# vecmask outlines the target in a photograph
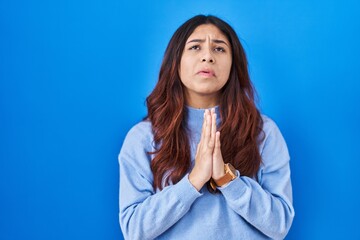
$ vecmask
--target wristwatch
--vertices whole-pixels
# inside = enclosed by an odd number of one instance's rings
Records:
[[[224,165],[225,175],[218,179],[217,180],[213,179],[210,182],[211,186],[214,190],[214,187],[215,189],[214,182],[217,187],[220,187],[228,183],[233,180],[237,177],[236,170],[230,163],[228,163]]]

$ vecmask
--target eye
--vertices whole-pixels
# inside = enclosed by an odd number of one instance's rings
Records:
[[[199,50],[200,48],[200,46],[199,45],[196,45],[192,46],[188,49],[191,50]]]
[[[214,51],[219,52],[225,52],[225,49],[222,47],[216,47],[214,50]]]

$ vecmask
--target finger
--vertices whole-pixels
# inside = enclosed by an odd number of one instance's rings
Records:
[[[220,137],[220,133],[218,130],[216,133],[215,142],[215,146],[214,153],[216,150],[216,154],[217,153],[221,152],[221,146]]]
[[[206,123],[204,138],[204,143],[208,144],[210,140],[211,132],[211,117],[210,112],[207,108],[206,113]]]
[[[199,145],[202,141],[203,143],[204,136],[205,136],[204,132],[205,134],[206,122],[206,111],[205,109],[204,115],[201,134],[200,141]]]
[[[215,175],[219,175],[219,170],[224,170],[220,167],[223,167],[223,161],[221,151],[220,137],[220,133],[218,130],[216,133],[216,137],[214,150],[213,155],[213,167],[214,165],[213,173],[215,173]]]
[[[198,154],[200,147],[200,142],[197,146],[196,152],[196,156]]]
[[[216,138],[214,151],[213,156],[213,169],[212,176],[214,179],[218,179],[219,178],[225,174],[224,167],[224,162],[222,157],[221,150],[220,145],[221,147],[220,140],[220,133],[218,130],[216,133]]]
[[[221,151],[220,133],[219,131],[218,131],[217,130],[215,137],[215,144],[213,154],[213,159],[216,160],[220,158],[222,158]]]
[[[211,126],[211,131],[210,144],[213,148],[215,146],[215,142],[216,128],[216,115],[214,107],[211,111],[211,119],[212,117]]]

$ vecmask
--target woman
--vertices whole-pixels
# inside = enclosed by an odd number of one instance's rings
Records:
[[[133,127],[127,135],[119,155],[120,173],[120,223],[125,239],[283,239],[291,226],[294,214],[288,150],[280,131],[272,120],[260,114],[254,103],[254,91],[249,77],[245,53],[234,30],[226,23],[217,17],[200,15],[192,18],[183,24],[174,34],[167,47],[161,68],[158,82],[153,91],[147,99],[148,115],[144,120]]]

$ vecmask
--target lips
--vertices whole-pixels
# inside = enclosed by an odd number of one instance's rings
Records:
[[[202,69],[196,74],[206,77],[213,77],[215,76],[215,72],[213,70],[209,69]]]

